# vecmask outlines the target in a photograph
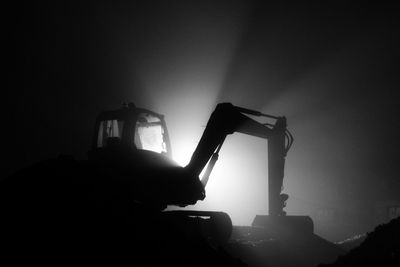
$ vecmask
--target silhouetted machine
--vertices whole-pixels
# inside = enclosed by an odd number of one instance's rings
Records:
[[[205,198],[205,187],[226,135],[238,132],[268,139],[268,174],[269,216],[256,215],[252,229],[262,229],[275,236],[289,232],[313,233],[312,220],[306,216],[287,216],[283,210],[288,196],[281,193],[284,174],[285,157],[293,140],[286,128],[286,119],[234,106],[226,102],[218,105],[212,114],[188,165],[183,168],[172,160],[168,133],[163,115],[129,104],[120,109],[102,112],[97,116],[92,147],[88,153],[88,160],[77,160],[68,155],[42,161],[20,170],[0,183],[0,218],[8,235],[2,237],[14,254],[23,251],[26,255],[25,260],[38,257],[38,261],[49,259],[49,266],[61,259],[69,260],[72,266],[82,255],[89,265],[94,258],[99,265],[108,260],[107,266],[113,266],[116,259],[130,262],[140,259],[146,263],[156,255],[165,255],[183,251],[189,261],[194,258],[199,266],[208,265],[198,257],[198,250],[209,259],[214,257],[216,252],[208,249],[203,243],[220,244],[228,241],[232,231],[232,223],[228,214],[221,212],[178,210],[166,211],[167,205],[187,206]],[[264,116],[276,121],[272,124],[262,124],[248,116]],[[198,177],[206,167],[202,181]],[[43,240],[44,248],[36,241]],[[173,257],[170,263],[176,265]],[[188,266],[184,262],[179,266]]]
[[[159,266],[161,261],[163,265],[186,266],[208,266],[223,262],[222,266],[236,266],[226,254],[214,248],[229,241],[232,231],[232,223],[228,214],[220,212],[180,210],[166,211],[167,205],[187,206],[205,198],[205,187],[226,135],[237,132],[268,139],[268,172],[269,215],[257,215],[250,229],[256,233],[285,237],[287,233],[313,233],[313,223],[308,216],[287,216],[283,210],[288,196],[281,193],[284,174],[285,157],[293,140],[286,128],[286,118],[277,117],[223,103],[218,105],[212,114],[188,165],[182,168],[171,159],[171,147],[163,115],[130,104],[116,110],[101,112],[96,120],[92,147],[88,153],[88,160],[77,160],[70,156],[62,156],[41,161],[18,171],[0,182],[0,217],[3,231],[1,240],[7,249],[3,254],[22,265],[38,262],[42,265],[53,266],[57,264],[91,266],[125,266],[126,262],[134,266]],[[262,124],[248,116],[264,116],[276,121],[271,124]],[[199,176],[205,167],[204,175],[201,181]]]
[[[92,149],[89,153],[89,159],[102,165],[108,165],[120,179],[126,179],[132,190],[131,194],[135,201],[149,208],[162,210],[168,205],[187,206],[205,198],[205,186],[212,170],[218,158],[218,154],[227,135],[237,132],[263,138],[268,140],[268,181],[269,215],[265,216],[257,215],[253,222],[253,226],[266,228],[273,232],[296,230],[294,231],[313,232],[313,224],[310,218],[306,216],[286,216],[284,209],[288,195],[281,193],[284,174],[285,157],[294,139],[286,127],[286,118],[273,116],[259,112],[235,106],[229,103],[222,103],[217,105],[209,120],[202,136],[187,166],[183,168],[177,165],[171,158],[171,147],[166,124],[162,115],[130,104],[118,110],[103,112],[97,117]],[[164,212],[170,216],[209,216],[211,220],[224,221],[221,225],[225,228],[222,239],[229,238],[232,225],[228,215],[221,212],[181,211]],[[247,116],[262,116],[276,121],[272,124],[259,122]],[[202,181],[198,177],[206,167]]]

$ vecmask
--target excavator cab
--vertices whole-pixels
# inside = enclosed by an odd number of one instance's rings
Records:
[[[102,169],[102,173],[111,172],[114,180],[131,190],[130,196],[134,202],[141,203],[146,206],[156,207],[156,209],[164,209],[169,205],[184,206],[194,204],[205,197],[204,188],[196,176],[189,173],[172,159],[172,154],[169,136],[164,116],[150,110],[136,107],[132,102],[119,109],[101,112],[96,119],[92,147],[88,154],[89,161]]]
[[[164,116],[149,110],[138,108],[133,104],[131,103],[118,110],[106,111],[100,113],[96,121],[95,128],[95,135],[93,139],[93,149],[97,149],[112,146],[122,145],[131,149],[150,151],[165,155],[171,159],[171,149],[170,142]]]

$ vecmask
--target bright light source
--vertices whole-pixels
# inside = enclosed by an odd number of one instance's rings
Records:
[[[194,150],[195,149],[190,146],[181,145],[179,146],[173,147],[173,158],[178,164],[182,166],[186,166],[189,162],[191,158],[192,154]]]

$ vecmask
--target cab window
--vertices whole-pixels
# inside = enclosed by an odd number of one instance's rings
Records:
[[[159,117],[146,113],[140,113],[138,116],[135,127],[135,135],[134,140],[135,146],[139,149],[153,151],[159,153],[166,153],[167,151],[166,145],[164,139],[164,135],[165,129],[164,131],[163,125]]]
[[[120,141],[121,140],[124,122],[119,120],[104,120],[100,122],[98,134],[97,147],[102,147],[107,146],[107,143],[111,141],[115,142],[119,140]]]

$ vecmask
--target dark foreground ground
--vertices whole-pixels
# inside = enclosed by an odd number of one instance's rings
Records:
[[[332,262],[340,255],[345,254],[345,251],[338,246],[314,234],[300,233],[283,234],[273,237],[266,233],[264,229],[247,227],[240,227],[235,229],[232,238],[227,248],[231,254],[238,257],[249,266],[315,266],[323,262],[327,263]]]
[[[245,239],[231,240],[229,250],[234,255],[239,257],[250,266],[317,266],[321,267],[362,266],[400,266],[400,218],[396,218],[387,224],[377,226],[372,232],[366,234],[362,239],[361,245],[357,243],[361,240],[354,241],[355,244],[334,244],[316,235],[289,235],[274,239],[262,238],[262,232],[258,231],[254,235],[254,230],[236,229],[236,232],[240,232],[238,236],[245,237]]]
[[[386,224],[377,226],[373,232],[367,234],[363,242],[358,246],[352,249],[346,254],[338,258],[333,264],[323,265],[320,267],[361,266],[400,266],[400,217],[392,220]]]
[[[235,227],[228,243],[222,244],[204,236],[202,230],[202,220],[194,218],[179,220],[171,219],[162,212],[144,206],[129,199],[129,189],[126,185],[102,180],[99,172],[95,178],[96,183],[81,178],[91,176],[81,168],[77,169],[75,162],[70,162],[67,169],[65,165],[47,169],[33,168],[20,172],[11,179],[3,181],[0,186],[1,248],[0,266],[25,266],[29,265],[50,266],[223,266],[310,267],[322,264],[332,264],[324,266],[399,266],[400,250],[400,218],[396,219],[385,225],[378,226],[373,232],[369,233],[360,245],[348,252],[340,246],[327,241],[316,235],[298,232],[282,234],[274,237],[261,228]]]

